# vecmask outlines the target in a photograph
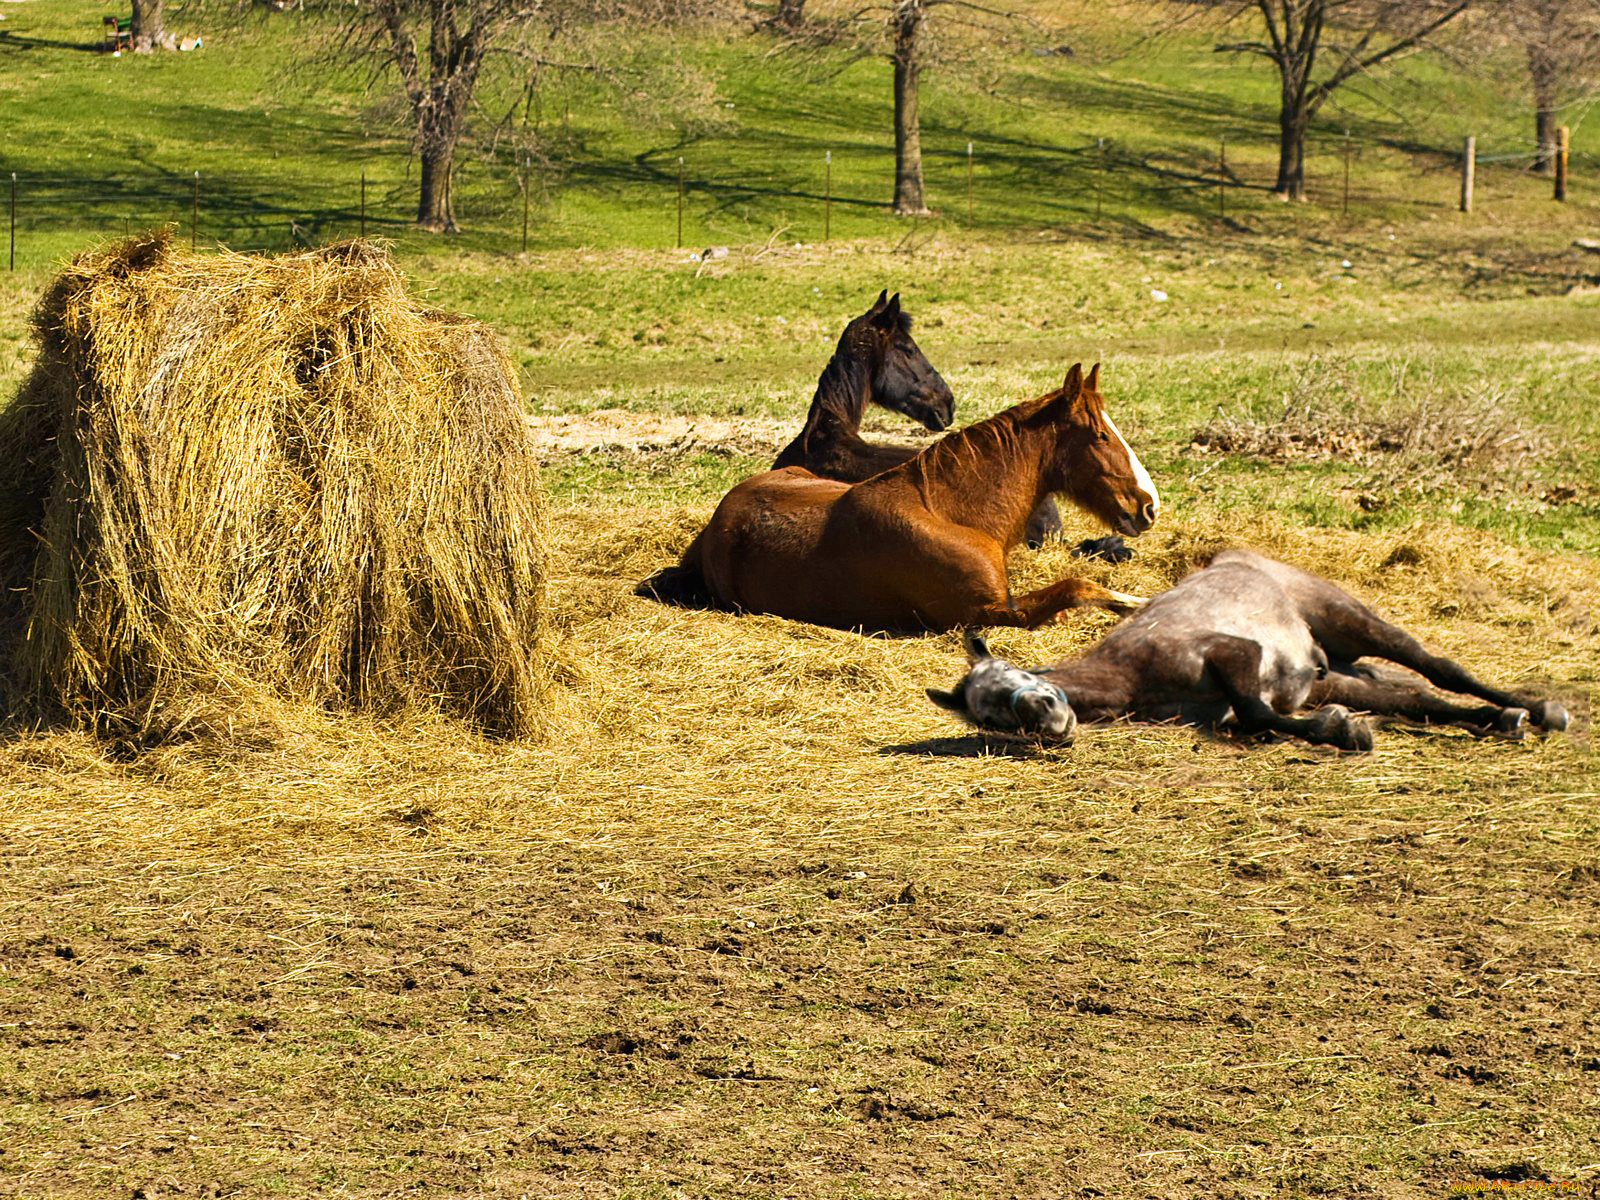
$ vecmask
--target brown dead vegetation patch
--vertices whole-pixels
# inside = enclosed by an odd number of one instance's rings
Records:
[[[527,418],[537,452],[544,462],[568,455],[601,454],[625,454],[631,456],[672,456],[700,452],[747,456],[775,454],[793,437],[798,427],[797,420],[753,417],[723,418],[656,413],[638,413],[620,409],[602,409],[579,413],[532,414]]]
[[[722,417],[632,411],[612,408],[573,413],[532,413],[527,419],[540,460],[548,462],[565,456],[588,455],[670,459],[697,453],[760,458],[776,455],[802,428],[804,411],[782,418],[746,416]],[[910,445],[928,443],[937,436],[898,419],[871,413],[863,422],[863,430],[871,437]]]
[[[1231,454],[1280,463],[1342,461],[1370,470],[1370,486],[1424,492],[1471,483],[1480,494],[1527,490],[1531,479],[1556,456],[1558,448],[1548,432],[1521,419],[1514,398],[1493,388],[1450,392],[1412,386],[1403,367],[1395,368],[1391,390],[1381,402],[1368,396],[1343,360],[1315,356],[1292,368],[1277,410],[1266,416],[1223,411],[1190,437],[1189,455]],[[1545,504],[1584,502],[1598,494],[1593,486],[1577,479],[1542,489]]]

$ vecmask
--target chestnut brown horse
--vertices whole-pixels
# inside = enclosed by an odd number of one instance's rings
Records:
[[[869,402],[903,414],[936,432],[946,429],[953,418],[952,392],[912,339],[910,316],[901,308],[899,294],[889,297],[885,289],[865,313],[851,321],[843,331],[834,354],[821,375],[803,428],[773,462],[772,469],[799,466],[822,478],[854,484],[915,457],[918,447],[868,442],[860,436],[860,423]],[[1053,500],[1046,498],[1030,517],[1023,536],[1026,544],[1035,549],[1060,531],[1060,515]]]
[[[798,468],[769,471],[732,488],[683,557],[682,570],[698,572],[719,607],[778,615],[836,627],[881,630],[937,630],[976,625],[1038,626],[1067,608],[1093,605],[1126,612],[1143,601],[1083,579],[1071,579],[1013,598],[1006,577],[1006,553],[1020,542],[1026,520],[1046,495],[1060,493],[1122,534],[1137,535],[1154,523],[1160,507],[1154,484],[1105,411],[1098,388],[1098,364],[1085,379],[1080,363],[1069,369],[1063,387],[940,440],[909,461],[854,485],[820,479]]]
[[[1348,750],[1371,749],[1372,730],[1351,709],[1422,723],[1451,723],[1520,739],[1529,723],[1548,731],[1567,728],[1568,714],[1562,705],[1507,692],[1481,682],[1450,659],[1435,654],[1335,585],[1299,569],[1246,550],[1228,550],[1156,598],[1078,659],[1029,672],[991,656],[983,642],[968,631],[969,672],[951,692],[928,690],[929,699],[982,727],[1069,739],[1079,718],[1093,723],[1121,717],[1233,728],[1247,734],[1270,731]],[[1403,665],[1439,688],[1476,697],[1488,704],[1466,707],[1410,679],[1385,678],[1357,660],[1372,657]]]
[[[891,298],[885,289],[865,313],[848,323],[832,358],[822,372],[803,431],[779,455],[773,469],[800,467],[819,477],[854,483],[915,457],[916,448],[870,444],[859,436],[859,423],[869,402],[903,414],[938,432],[948,427],[953,418],[954,400],[948,385],[910,336],[910,318],[901,308],[898,294]],[[685,607],[704,607],[713,602],[698,568],[685,563],[663,569],[634,588],[638,595]]]

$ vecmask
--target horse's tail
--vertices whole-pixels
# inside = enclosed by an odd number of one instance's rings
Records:
[[[685,608],[708,609],[715,607],[714,600],[700,564],[700,537],[698,536],[685,552],[679,564],[662,569],[635,586],[634,594],[663,603]]]

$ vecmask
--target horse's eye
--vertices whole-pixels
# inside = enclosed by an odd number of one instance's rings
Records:
[[[1099,440],[1103,442],[1108,442],[1110,439],[1110,434],[1108,430],[1103,429],[1099,431]]]

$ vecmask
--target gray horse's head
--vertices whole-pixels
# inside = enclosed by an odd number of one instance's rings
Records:
[[[984,729],[1037,735],[1070,742],[1076,726],[1076,717],[1063,690],[1049,680],[992,656],[981,636],[967,630],[965,639],[970,671],[949,691],[925,689],[931,701]]]

